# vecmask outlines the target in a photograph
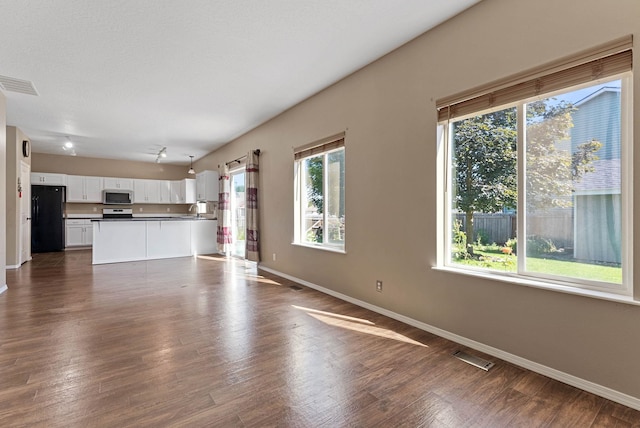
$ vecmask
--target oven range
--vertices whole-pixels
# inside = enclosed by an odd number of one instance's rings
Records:
[[[102,210],[103,218],[107,219],[108,218],[131,218],[133,217],[131,208],[106,208]]]

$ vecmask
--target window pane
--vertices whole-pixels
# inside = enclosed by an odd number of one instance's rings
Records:
[[[344,245],[344,225],[345,215],[344,208],[345,204],[344,193],[344,149],[338,151],[330,152],[327,156],[327,189],[326,193],[327,210],[326,243],[333,245]]]
[[[526,221],[527,248],[526,271],[615,283],[622,283],[621,264],[621,220],[621,119],[620,80],[562,94],[526,105],[527,118],[526,131]]]
[[[324,165],[323,163],[324,155],[308,158],[303,161],[304,168],[303,177],[304,188],[301,197],[302,222],[301,239],[304,242],[317,243],[323,243],[323,229],[322,224],[324,197],[323,196],[323,185]]]
[[[515,271],[517,264],[511,245],[515,245],[515,209],[517,205],[517,121],[516,107],[468,118],[454,123],[452,128],[451,181],[451,262],[481,268]]]

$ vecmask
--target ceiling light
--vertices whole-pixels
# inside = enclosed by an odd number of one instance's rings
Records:
[[[191,159],[190,167],[188,171],[188,174],[195,174],[195,171],[193,167],[193,157],[195,156],[189,156]]]
[[[63,148],[63,150],[65,150],[69,149],[73,147],[73,143],[71,142],[70,137],[67,136],[66,139],[68,140],[64,143]]]

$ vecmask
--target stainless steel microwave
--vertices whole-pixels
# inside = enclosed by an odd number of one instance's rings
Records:
[[[113,189],[115,190],[103,190],[103,203],[107,205],[129,205],[133,204],[133,191],[127,190]]]

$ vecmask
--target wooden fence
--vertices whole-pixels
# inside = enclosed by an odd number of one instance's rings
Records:
[[[528,216],[527,235],[536,235],[552,240],[557,248],[568,248],[573,247],[573,210],[558,210],[551,212]],[[495,214],[475,213],[474,218],[474,226],[475,236],[473,241],[477,240],[478,233],[482,236],[482,240],[484,244],[496,243],[502,245],[510,239],[516,237],[517,227],[517,219],[515,214],[493,213]],[[462,230],[466,229],[466,215],[459,213],[455,218],[462,223]]]

